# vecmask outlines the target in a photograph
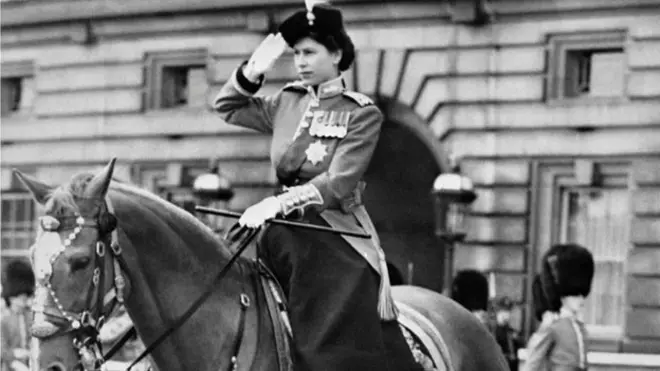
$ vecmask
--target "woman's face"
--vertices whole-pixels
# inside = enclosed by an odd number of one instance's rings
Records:
[[[325,46],[309,37],[306,37],[297,42],[294,47],[294,62],[299,76],[302,82],[307,85],[315,86],[337,77],[339,73],[338,66],[341,56],[341,51],[330,52]]]

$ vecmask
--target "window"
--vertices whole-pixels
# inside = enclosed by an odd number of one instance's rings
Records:
[[[193,50],[189,51],[147,53],[146,62],[148,71],[147,76],[146,102],[148,109],[165,109],[187,107],[198,107],[205,106],[208,87],[208,81],[206,67],[207,54],[205,50]]]
[[[2,63],[2,76],[1,83],[2,89],[1,93],[2,101],[2,116],[7,116],[30,111],[34,98],[35,91],[34,86],[33,65],[29,62]]]
[[[558,35],[550,38],[550,49],[551,57],[549,65],[548,98],[555,99],[595,98],[610,97],[621,97],[625,95],[625,89],[626,63],[624,45],[624,34],[617,32],[580,35]]]
[[[584,312],[584,322],[597,330],[608,333],[620,331],[625,323],[626,261],[631,244],[630,229],[631,205],[630,192],[626,189],[563,188],[561,194],[561,217],[560,238],[561,242],[574,242],[588,247],[593,254],[595,262],[595,273],[591,292],[585,304]]]
[[[34,241],[36,237],[36,213],[34,201],[29,193],[12,193],[3,191],[1,198],[1,219],[2,223],[1,230],[1,249],[3,257],[27,256],[29,247]]]

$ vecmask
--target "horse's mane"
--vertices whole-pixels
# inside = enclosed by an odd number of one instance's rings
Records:
[[[223,243],[219,243],[212,230],[202,222],[186,211],[148,191],[126,182],[113,178],[109,191],[115,191],[130,198],[137,198],[140,206],[149,209],[153,214],[158,216],[171,226],[180,226],[188,234],[195,234],[203,237],[206,242],[213,243],[228,252]],[[84,199],[84,193],[90,180],[95,175],[87,173],[81,173],[73,176],[69,182],[52,190],[45,204],[45,211],[56,217],[63,215],[67,210],[80,211],[75,199]],[[103,203],[101,211],[106,211]]]
[[[196,233],[209,235],[210,237],[214,237],[213,232],[210,228],[203,223],[188,212],[144,189],[126,183],[113,181],[111,184],[111,190],[115,190],[125,194],[133,195],[151,202],[147,203],[141,203],[145,206],[162,215],[169,215],[175,217],[179,221],[186,223],[188,228],[194,228]]]

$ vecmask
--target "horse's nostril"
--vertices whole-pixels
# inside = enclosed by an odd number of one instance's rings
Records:
[[[46,371],[66,371],[66,368],[60,363],[52,363],[54,364],[50,364],[45,370]]]

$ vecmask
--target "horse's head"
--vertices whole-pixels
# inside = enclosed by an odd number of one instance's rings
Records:
[[[16,171],[17,176],[32,194],[37,203],[43,207],[45,215],[41,217],[38,237],[30,252],[37,285],[33,310],[34,316],[32,335],[38,339],[39,369],[50,369],[54,363],[63,371],[78,369],[98,369],[102,360],[96,338],[105,318],[116,304],[122,301],[125,282],[120,265],[120,249],[117,241],[116,220],[106,195],[111,181],[115,160],[113,159],[98,175],[75,175],[68,184],[57,187],[51,187],[33,178]]]

